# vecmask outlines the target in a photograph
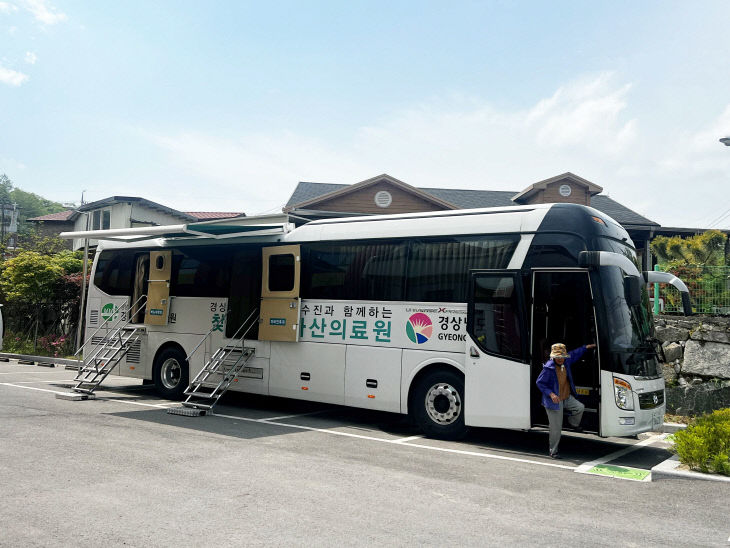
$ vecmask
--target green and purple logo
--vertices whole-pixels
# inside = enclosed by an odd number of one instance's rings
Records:
[[[425,313],[416,313],[411,315],[406,323],[406,333],[410,341],[417,344],[422,344],[428,341],[432,335],[433,327],[431,319]]]

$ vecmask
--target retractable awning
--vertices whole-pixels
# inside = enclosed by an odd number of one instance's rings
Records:
[[[232,218],[172,225],[130,228],[66,232],[61,233],[60,237],[66,239],[80,239],[107,240],[127,242],[139,241],[153,238],[176,239],[220,239],[247,236],[272,236],[285,234],[294,228],[294,224],[289,222],[288,216],[279,214],[250,217]]]

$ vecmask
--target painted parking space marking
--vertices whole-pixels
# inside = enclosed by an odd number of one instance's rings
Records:
[[[607,465],[610,461],[635,451],[643,447],[666,438],[667,434],[663,433],[654,435],[642,441],[589,462],[583,463],[574,470],[579,473],[600,475],[622,479],[637,481],[651,481],[650,471],[634,468],[621,466]],[[646,472],[644,476],[639,479],[640,474],[639,471]]]
[[[645,472],[639,469],[632,469],[638,472],[625,472],[621,474],[608,474],[611,468],[629,468],[625,467],[603,466],[609,461],[629,453],[666,437],[666,434],[655,435],[640,442],[595,460],[577,466],[546,462],[525,458],[513,457],[485,452],[473,451],[434,446],[410,442],[423,436],[410,436],[405,438],[389,439],[322,428],[318,428],[282,422],[275,422],[287,418],[293,418],[320,413],[328,410],[316,412],[266,418],[253,418],[216,413],[211,416],[238,421],[250,422],[344,437],[364,440],[432,451],[489,459],[523,463],[578,472],[637,481],[650,481],[650,473],[643,480],[625,476]],[[157,404],[128,400],[105,398],[102,400],[123,404],[128,404],[157,409],[166,409],[170,406],[177,406],[180,402],[168,402]],[[69,394],[65,392],[12,383],[0,383],[0,386],[5,386],[51,393],[56,394]]]
[[[25,389],[46,392],[56,394],[60,394],[64,395],[69,393],[66,391],[59,391],[42,388],[30,386],[26,386],[12,383],[0,383],[0,386],[6,386]]]
[[[586,472],[588,474],[600,475],[622,479],[637,481],[650,481],[650,470],[640,469],[630,467],[602,464],[595,466]]]
[[[413,440],[417,439],[421,439],[425,436],[421,435],[413,435],[415,436],[410,436],[405,438],[401,438],[392,442],[396,443],[406,443]]]
[[[17,383],[0,383],[0,386],[6,386],[24,389],[26,389],[62,395],[67,395],[71,392],[65,391],[60,391],[24,385]],[[166,409],[169,406],[179,405],[177,402],[168,402],[161,404],[155,404],[138,402],[130,400],[120,400],[108,398],[104,398],[105,401],[111,401],[119,403],[123,403],[153,407]]]
[[[392,440],[352,433],[304,426],[287,423],[275,422],[270,418],[264,419],[256,419],[231,415],[216,414],[212,416],[235,420],[265,424],[301,430],[318,432],[326,434],[391,444],[447,453],[465,455],[483,458],[524,463],[569,470],[575,470],[574,466],[560,464],[506,456],[482,452],[461,450],[410,443],[402,443],[403,438]],[[109,399],[105,401],[112,401],[118,403],[129,404],[159,409],[164,408],[168,405],[178,405],[176,401],[168,404],[154,404],[125,400]],[[18,385],[10,383],[0,383],[1,385],[24,389],[34,390],[57,394],[66,394],[69,392],[62,392],[29,386]]]
[[[273,422],[269,419],[256,419],[231,415],[215,414],[214,416],[236,420],[274,425],[289,428],[310,431],[339,436],[366,440],[395,445],[418,448],[426,450],[479,457],[484,458],[532,464],[549,467],[571,470],[575,470],[574,466],[545,462],[481,452],[461,450],[418,444],[403,443],[398,440],[387,439],[364,435],[292,424],[279,422]]]
[[[329,410],[320,410],[306,413],[296,414],[292,414],[280,416],[266,418],[265,420],[270,421],[282,420],[284,419],[300,417],[322,414],[331,411]],[[213,413],[216,414],[218,413]]]

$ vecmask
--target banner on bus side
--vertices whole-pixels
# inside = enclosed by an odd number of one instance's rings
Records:
[[[338,343],[458,352],[463,352],[466,338],[467,304],[453,303],[443,305],[431,303],[379,303],[307,300],[302,300],[300,319],[300,341]]]

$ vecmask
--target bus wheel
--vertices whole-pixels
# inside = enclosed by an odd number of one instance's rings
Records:
[[[420,379],[414,388],[409,408],[412,416],[422,432],[430,437],[448,440],[461,439],[468,431],[464,421],[463,403],[464,399],[464,381],[462,376],[453,371],[445,369],[431,371]]]
[[[156,390],[160,396],[169,399],[181,399],[185,390],[188,386],[188,363],[185,355],[179,348],[169,347],[161,351],[155,360],[153,368],[153,379]]]

